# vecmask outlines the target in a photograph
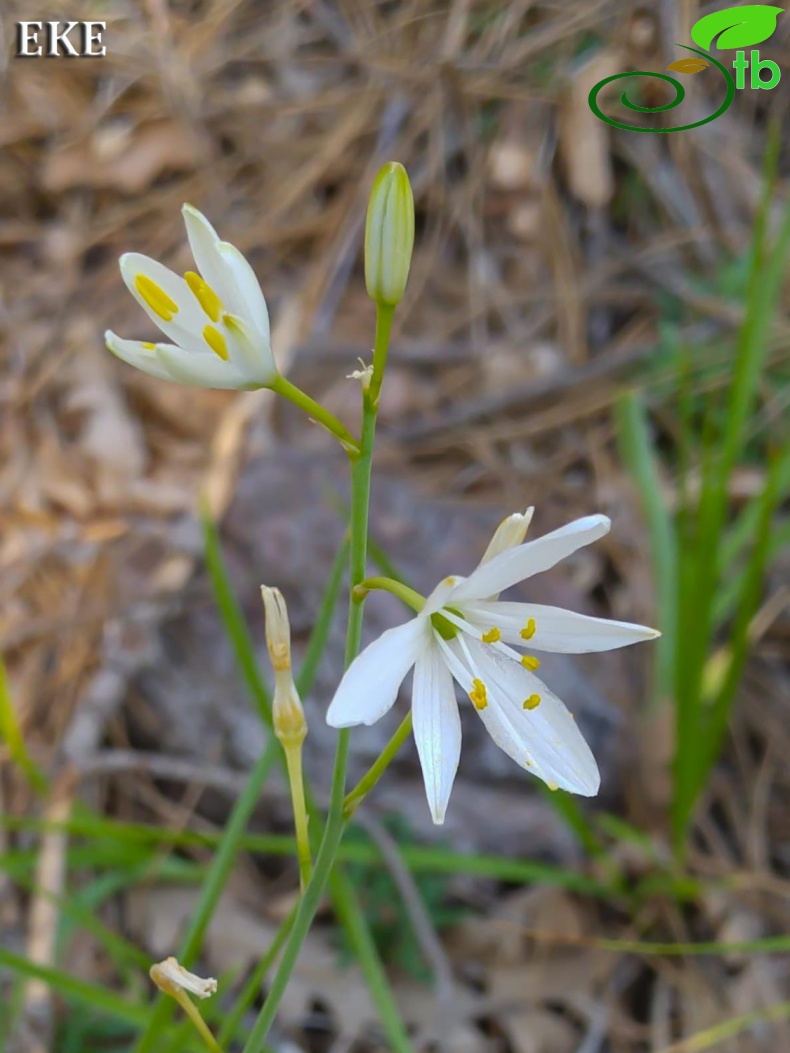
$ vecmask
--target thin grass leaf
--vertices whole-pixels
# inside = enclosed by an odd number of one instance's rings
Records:
[[[658,649],[655,669],[654,704],[670,697],[677,642],[677,543],[673,524],[668,510],[661,482],[659,467],[649,432],[646,412],[641,402],[632,391],[619,398],[616,408],[616,419],[622,456],[640,490],[647,522],[651,554],[655,575],[658,610],[658,621],[663,635],[657,644]]]
[[[32,759],[27,749],[17,718],[10,692],[5,664],[0,654],[0,740],[5,742],[11,759],[20,769],[35,792],[42,795],[48,791],[48,781]]]
[[[780,501],[785,496],[778,490],[781,459],[775,458],[769,472],[761,499],[756,533],[741,592],[738,612],[728,646],[729,666],[721,689],[704,721],[704,745],[698,771],[697,792],[700,792],[717,757],[750,648],[750,625],[760,602],[770,550],[773,517]]]
[[[76,1000],[88,1006],[96,1013],[102,1013],[138,1028],[144,1024],[148,1015],[147,1007],[132,1003],[104,987],[81,980],[59,969],[35,963],[15,952],[0,946],[0,965],[22,976],[43,981],[53,990],[68,1000]]]
[[[341,868],[334,868],[329,880],[334,908],[350,942],[376,1008],[388,1042],[388,1048],[395,1053],[413,1053],[413,1048],[373,939],[362,908],[353,886],[348,877]]]
[[[538,862],[479,854],[458,853],[440,847],[404,846],[401,853],[413,872],[429,872],[439,874],[470,874],[518,884],[532,883],[553,885],[586,894],[604,898],[612,894],[611,886],[580,873]],[[25,830],[33,832],[65,831],[74,836],[102,837],[108,841],[106,858],[111,859],[114,845],[132,842],[154,846],[161,845],[179,848],[216,847],[222,840],[222,833],[210,831],[168,830],[154,826],[103,820],[99,822],[87,816],[73,817],[65,824],[56,824],[27,817],[0,816],[0,825],[8,829]],[[249,853],[264,856],[292,856],[296,853],[294,837],[275,834],[245,834],[241,840],[241,847]],[[365,843],[343,843],[337,857],[343,862],[381,865],[380,854],[375,846]],[[193,866],[193,874],[200,868]],[[6,860],[0,860],[1,869]]]
[[[231,645],[238,669],[265,726],[270,729],[272,722],[271,707],[271,694],[262,675],[256,655],[256,649],[245,618],[234,592],[222,552],[219,534],[207,506],[203,506],[201,516],[205,559],[218,609],[227,638]]]

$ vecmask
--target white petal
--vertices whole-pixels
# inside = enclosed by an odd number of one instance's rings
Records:
[[[243,389],[248,386],[247,381],[233,364],[213,354],[211,356],[198,354],[168,345],[158,345],[156,354],[159,360],[169,374],[171,379],[183,384],[200,387],[222,389]]]
[[[268,345],[270,341],[269,318],[265,299],[253,270],[242,254],[230,243],[221,241],[213,227],[202,213],[191,205],[185,204],[182,209],[190,245],[197,267],[205,281],[215,290],[227,312],[241,317],[254,328],[260,338]]]
[[[465,606],[463,612],[472,624],[484,631],[493,626],[500,629],[503,641],[532,650],[565,653],[584,653],[605,651],[656,638],[661,635],[659,631],[643,625],[593,617],[550,606],[512,602],[481,602]],[[532,617],[536,629],[532,637],[525,639],[520,634]]]
[[[426,616],[437,612],[449,602],[450,597],[454,595],[456,589],[465,579],[459,576],[449,576],[442,580],[427,597],[422,612]]]
[[[123,339],[108,329],[105,333],[105,343],[109,351],[121,360],[142,371],[159,379],[172,379],[170,374],[157,357],[155,349],[146,346],[140,341]]]
[[[228,281],[227,269],[219,253],[220,238],[214,228],[203,214],[193,206],[184,203],[182,211],[189,243],[197,268],[204,280],[208,283],[221,299],[226,310],[235,311],[236,305],[229,302],[233,287]]]
[[[227,335],[230,358],[241,374],[245,375],[252,386],[269,386],[278,377],[278,370],[269,345],[248,323],[245,319],[235,315],[225,315],[224,320],[225,331]]]
[[[343,677],[326,715],[327,724],[340,728],[362,724],[371,725],[386,713],[394,703],[403,680],[429,641],[429,624],[426,619],[419,616],[402,625],[386,631],[363,651],[351,664]]]
[[[523,543],[530,523],[534,513],[534,507],[528,507],[524,514],[517,513],[510,515],[499,524],[479,564],[484,564],[500,553]]]
[[[488,705],[477,712],[495,743],[519,765],[542,779],[548,784],[585,796],[593,796],[598,792],[600,777],[594,756],[564,704],[540,680],[517,663],[474,641],[465,641],[459,637],[444,646],[454,655],[456,669],[461,668],[464,679],[458,679],[466,691],[470,689],[473,676],[479,678],[486,687]],[[522,703],[533,694],[540,694],[541,702],[535,710],[525,710]]]
[[[123,279],[129,290],[154,324],[175,344],[195,353],[213,353],[202,338],[202,331],[207,320],[184,279],[160,263],[139,253],[126,253],[120,257],[120,267]],[[135,279],[140,275],[150,278],[179,308],[168,322],[151,308],[136,287]]]
[[[222,242],[219,246],[219,252],[233,280],[236,291],[240,300],[238,310],[257,332],[261,339],[268,345],[270,341],[270,326],[267,304],[258,280],[249,262],[237,248],[228,242]]]
[[[601,514],[577,520],[538,539],[504,551],[476,569],[458,588],[453,595],[453,602],[462,602],[483,599],[500,592],[533,575],[545,571],[580,548],[604,536],[610,528],[610,520]]]
[[[429,646],[422,653],[415,665],[412,708],[413,714],[413,731],[422,769],[428,803],[434,823],[443,824],[449,798],[459,763],[461,747],[461,724],[452,677],[437,646]]]

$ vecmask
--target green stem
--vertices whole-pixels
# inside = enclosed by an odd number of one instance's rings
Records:
[[[178,1003],[189,1017],[198,1032],[209,1050],[213,1053],[223,1053],[222,1048],[214,1037],[201,1015],[199,1010],[189,997],[185,992],[174,992],[173,996]]]
[[[274,1020],[304,942],[327,885],[344,828],[344,795],[350,735],[349,729],[341,729],[338,734],[329,809],[323,838],[315,862],[313,874],[300,901],[293,927],[265,1002],[244,1047],[243,1053],[259,1053]],[[373,383],[386,360],[393,308],[379,305],[377,309],[376,336],[373,359],[374,373],[370,390],[363,395],[363,416],[359,454],[351,463],[351,501],[349,549],[350,585],[352,589],[364,580],[366,571],[371,472],[377,413],[377,394],[381,386],[380,372],[374,398]],[[363,605],[351,601],[348,616],[345,661],[346,668],[356,656],[360,647]]]
[[[312,419],[319,423],[335,436],[347,452],[354,458],[360,454],[360,444],[337,418],[317,402],[295,385],[282,376],[279,376],[271,386],[271,390],[285,398],[302,410]]]
[[[286,761],[294,814],[294,820],[297,848],[297,856],[300,874],[301,886],[303,890],[311,877],[312,862],[308,829],[308,820],[306,807],[304,783],[302,768],[302,747],[301,742],[298,746],[294,746],[285,749]]]
[[[370,386],[367,396],[375,414],[377,410],[379,397],[386,364],[395,306],[378,302],[377,306],[375,340],[372,364],[373,368]]]
[[[365,579],[353,588],[352,599],[358,603],[362,602],[370,591],[377,590],[387,591],[399,598],[408,606],[418,613],[424,608],[425,598],[403,583],[392,578],[379,576]]]
[[[379,756],[354,788],[346,796],[344,803],[344,816],[347,820],[377,783],[412,731],[412,714],[410,710]]]

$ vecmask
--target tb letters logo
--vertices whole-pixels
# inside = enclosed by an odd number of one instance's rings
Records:
[[[619,129],[647,133],[667,133],[692,129],[711,122],[723,114],[730,106],[737,90],[747,87],[747,69],[749,73],[748,86],[754,89],[769,90],[779,83],[781,72],[777,64],[770,59],[762,59],[756,45],[768,40],[775,31],[778,16],[785,9],[761,3],[727,8],[704,16],[692,26],[691,37],[697,48],[682,44],[676,45],[691,53],[666,67],[668,71],[685,75],[697,74],[713,66],[723,75],[726,86],[725,98],[713,114],[691,123],[668,127],[648,127],[624,123],[604,114],[599,105],[598,96],[606,86],[621,79],[646,77],[667,82],[674,87],[675,96],[668,104],[653,106],[643,106],[631,101],[626,90],[620,97],[621,104],[632,111],[643,113],[659,113],[678,107],[685,97],[685,89],[680,81],[664,73],[649,71],[634,71],[615,74],[603,79],[593,86],[588,98],[591,110],[599,119]],[[732,62],[735,77],[725,65],[709,52],[715,41],[717,50],[736,50]]]

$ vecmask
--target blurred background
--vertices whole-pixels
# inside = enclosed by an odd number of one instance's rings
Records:
[[[267,672],[259,584],[278,585],[288,601],[298,656],[304,655],[344,532],[348,466],[329,437],[269,394],[208,391],[154,381],[104,351],[104,329],[147,341],[155,332],[120,280],[118,255],[140,250],[182,272],[191,267],[179,206],[188,200],[249,257],[268,299],[279,368],[355,429],[360,388],[348,375],[370,356],[375,309],[365,294],[361,250],[367,192],[381,162],[401,160],[414,184],[418,233],[407,296],[398,310],[381,408],[371,511],[374,549],[423,594],[444,574],[473,567],[502,516],[535,504],[534,535],[595,511],[613,518],[611,535],[533,582],[521,597],[662,628],[662,643],[596,656],[547,656],[544,677],[577,716],[604,773],[600,798],[582,804],[543,789],[504,757],[466,711],[464,755],[445,827],[431,825],[412,743],[407,744],[348,833],[343,859],[414,1048],[463,1053],[746,1053],[783,1048],[790,1034],[788,775],[790,394],[785,271],[790,18],[759,49],[784,71],[775,88],[738,90],[731,109],[709,125],[667,136],[615,130],[589,112],[592,85],[623,69],[665,70],[708,5],[601,0],[387,0],[71,0],[70,5],[3,0],[0,146],[0,640],[6,671],[0,691],[0,1048],[15,1053],[132,1050],[149,1017],[148,964],[177,951],[230,811],[267,739],[259,705]],[[222,981],[205,1015],[217,1028],[298,895],[287,787],[278,770],[268,780],[194,967]],[[302,955],[269,1042],[280,1051],[397,1049],[328,901]],[[327,794],[335,735],[322,718],[342,669],[342,599],[307,698],[306,767],[319,801]],[[80,60],[14,58],[17,21],[105,19],[106,57]],[[655,129],[712,114],[724,95],[721,76],[685,74],[683,107],[639,120]],[[364,772],[406,709],[354,735],[350,776]],[[403,618],[395,598],[377,594],[366,604],[366,640]],[[250,1004],[224,1048],[240,1049],[266,985],[254,972]],[[160,1049],[199,1049],[190,1031],[170,1031]],[[671,95],[655,83],[643,87],[642,105],[662,105]],[[633,124],[617,94],[606,94],[605,112]],[[210,511],[208,572],[200,500]]]

